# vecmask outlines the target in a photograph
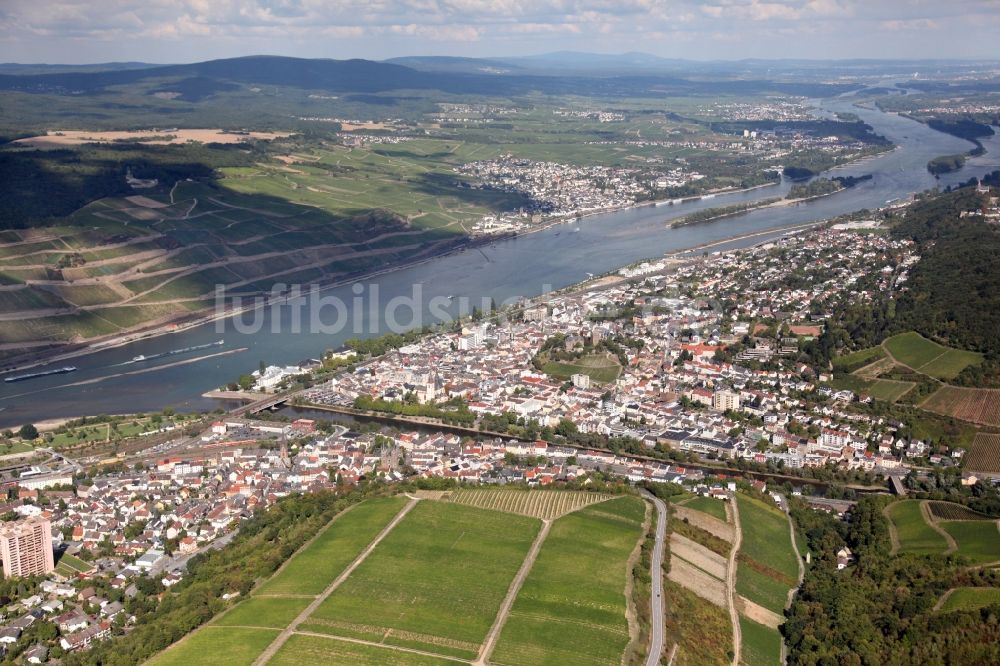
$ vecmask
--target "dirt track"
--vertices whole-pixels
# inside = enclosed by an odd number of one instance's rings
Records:
[[[299,625],[307,619],[350,575],[370,554],[376,547],[396,526],[420,500],[413,498],[400,511],[344,571],[278,635],[254,661],[252,666],[262,666],[268,662],[295,631]]]
[[[511,608],[527,576],[530,572],[551,527],[552,521],[543,519],[543,524],[517,574],[513,580],[503,601],[492,626],[485,640],[480,648],[477,658],[472,664],[476,665],[485,665],[493,650],[496,642],[505,623]]]
[[[739,666],[741,659],[742,635],[738,612],[735,600],[736,558],[742,541],[742,532],[740,521],[738,505],[735,496],[729,501],[729,507],[735,528],[733,541],[728,564],[726,582],[727,604],[733,628],[733,655],[732,666]]]

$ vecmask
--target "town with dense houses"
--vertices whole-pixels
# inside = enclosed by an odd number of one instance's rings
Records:
[[[871,398],[829,385],[830,371],[802,359],[845,301],[863,305],[884,293],[905,291],[910,269],[919,258],[912,243],[880,234],[877,220],[854,220],[789,234],[745,250],[667,256],[636,264],[578,286],[470,317],[365,361],[349,349],[327,356],[347,360],[346,369],[298,393],[295,403],[333,411],[408,414],[403,408],[433,407],[440,418],[401,420],[395,428],[355,429],[316,418],[220,417],[190,442],[179,436],[151,450],[155,456],[93,476],[65,456],[6,477],[5,527],[0,534],[6,576],[24,576],[28,582],[5,608],[0,629],[0,652],[14,647],[31,664],[84,648],[116,631],[129,631],[135,606],[184,579],[186,563],[199,553],[226,545],[245,521],[288,495],[355,486],[365,480],[441,479],[470,484],[583,485],[604,478],[685,484],[695,493],[725,501],[732,496],[725,472],[703,466],[754,463],[781,474],[816,467],[888,478],[895,488],[913,466],[957,467],[964,452],[900,435],[900,424],[851,409]],[[318,363],[305,366],[263,367],[251,375],[257,395],[279,392]],[[593,435],[601,442],[632,442],[632,448],[581,445],[565,434]],[[464,415],[461,425],[478,427],[482,434],[474,439],[447,419],[450,412]],[[823,508],[842,514],[843,505]]]
[[[864,418],[846,408],[862,396],[825,386],[829,374],[794,360],[806,344],[820,335],[830,308],[843,297],[861,303],[886,290],[905,288],[908,269],[917,259],[910,244],[865,231],[853,231],[850,224],[780,239],[748,251],[717,253],[693,261],[658,260],[623,269],[611,286],[586,288],[524,305],[516,317],[466,324],[461,330],[422,339],[307,391],[308,402],[344,407],[359,404],[359,399],[429,403],[460,399],[474,415],[510,415],[545,429],[569,420],[579,432],[638,439],[650,449],[666,447],[715,459],[742,459],[788,469],[829,465],[884,474],[904,474],[908,459],[927,456],[926,443],[898,438],[892,423]],[[651,479],[671,472],[647,468],[643,472]]]
[[[742,471],[753,469],[774,476],[742,479],[746,487],[782,507],[794,495],[808,506],[843,518],[855,503],[843,496],[816,497],[810,484],[821,479],[880,484],[897,495],[907,495],[910,474],[959,473],[966,451],[952,441],[921,441],[900,422],[859,409],[873,398],[835,381],[832,365],[814,362],[815,346],[847,307],[872,308],[880,298],[906,293],[918,255],[916,243],[883,232],[882,220],[890,211],[875,211],[789,233],[746,249],[676,253],[642,261],[574,286],[487,312],[479,311],[374,354],[347,347],[293,366],[262,366],[247,377],[250,396],[279,396],[273,406],[290,403],[307,414],[292,416],[265,408],[243,414],[221,412],[204,430],[182,433],[171,420],[140,436],[167,436],[139,457],[97,471],[49,448],[51,458],[2,476],[0,552],[7,584],[0,621],[0,655],[42,664],[136,629],[143,611],[160,603],[187,575],[190,560],[231,543],[243,524],[290,495],[357,488],[368,483],[423,482],[496,486],[586,488],[614,481],[673,488],[713,501],[732,503]],[[960,216],[990,225],[997,201],[987,185],[975,189],[984,204]],[[321,418],[336,413],[380,419],[377,425]],[[855,563],[850,547],[836,552],[837,571]],[[976,473],[961,472],[962,485],[975,486]],[[296,386],[330,364],[337,369]]]

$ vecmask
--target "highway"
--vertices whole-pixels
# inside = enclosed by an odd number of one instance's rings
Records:
[[[664,624],[663,573],[662,569],[665,549],[667,514],[665,502],[644,491],[644,495],[652,500],[657,512],[657,520],[651,566],[651,643],[646,666],[656,666],[660,663],[664,645]]]

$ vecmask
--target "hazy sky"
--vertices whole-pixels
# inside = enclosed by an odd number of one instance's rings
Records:
[[[402,55],[518,55],[560,50],[611,52],[642,51],[670,57],[699,59],[778,58],[1000,58],[1000,0],[373,0],[364,3],[341,0],[0,0],[0,61],[70,63],[128,60],[175,63],[260,53],[314,57],[379,59]]]

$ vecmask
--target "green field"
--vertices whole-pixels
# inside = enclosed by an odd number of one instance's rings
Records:
[[[442,502],[421,501],[350,576],[300,628],[304,630],[373,640],[467,658],[474,658],[496,616],[497,611],[541,524],[536,519]]]
[[[93,570],[94,566],[69,553],[64,553],[59,558],[55,567],[55,571],[61,575],[71,578],[75,576],[79,573],[86,572]]]
[[[973,510],[963,505],[951,502],[943,501],[930,501],[929,506],[932,515],[939,520],[984,520],[989,518],[986,515]]]
[[[313,600],[308,597],[251,597],[235,606],[212,623],[215,626],[243,626],[282,629],[292,622],[298,615]]]
[[[929,340],[914,332],[910,331],[886,339],[883,344],[890,354],[898,361],[921,373],[943,380],[953,379],[967,366],[976,365],[982,362],[983,356],[978,353],[950,348]]]
[[[780,615],[786,604],[788,591],[797,584],[798,566],[792,546],[787,518],[781,511],[756,499],[737,492],[735,501],[739,502],[740,522],[743,535],[738,560],[736,589],[740,595]]]
[[[979,564],[1000,561],[1000,531],[995,520],[988,520],[966,521],[942,521],[937,523],[953,537],[958,546],[956,553]]]
[[[642,501],[634,497],[623,497],[579,510],[555,521],[537,559],[515,601],[491,658],[491,663],[509,665],[620,664],[629,639],[624,590],[627,578],[626,563],[641,536],[645,509]]]
[[[699,496],[683,503],[684,507],[704,512],[723,521],[727,521],[725,501],[720,500],[709,497]]]
[[[665,498],[668,503],[675,504],[682,504],[691,499],[696,497],[692,492],[683,491]]]
[[[361,210],[389,210],[419,227],[457,227],[462,222],[468,222],[493,210],[510,210],[522,204],[523,198],[514,194],[491,189],[460,189],[450,184],[456,179],[453,168],[465,161],[462,154],[455,155],[459,142],[434,139],[413,139],[394,146],[348,147],[329,143],[313,149],[290,166],[277,161],[250,168],[225,168],[222,185],[235,192],[262,195],[313,206],[338,216],[350,216]]]
[[[568,381],[574,374],[584,374],[590,376],[593,381],[600,383],[610,383],[615,381],[621,373],[621,367],[616,360],[607,355],[600,354],[583,357],[573,362],[548,361],[544,364],[542,371],[555,378]]]
[[[848,390],[859,394],[869,392],[875,382],[863,378],[853,374],[836,374],[832,380],[827,384],[832,388],[836,390]]]
[[[899,540],[900,552],[909,552],[925,554],[942,553],[948,548],[945,538],[928,525],[922,514],[919,500],[903,500],[891,504],[886,511],[887,515],[895,529]]]
[[[878,379],[867,389],[867,393],[873,398],[879,400],[894,402],[900,398],[917,384],[911,382],[890,380],[886,379]]]
[[[487,509],[506,512],[546,520],[551,520],[593,503],[605,501],[613,496],[608,494],[577,491],[533,488],[529,490],[514,487],[461,488],[449,493],[446,501]]]
[[[326,530],[314,541],[296,554],[277,574],[262,585],[254,593],[258,595],[319,595],[346,566],[351,563],[404,506],[407,500],[399,496],[370,499],[338,515]]]
[[[877,346],[860,350],[836,357],[832,361],[834,370],[842,372],[849,373],[876,361],[885,356],[885,352],[881,347]]]
[[[741,651],[741,663],[747,666],[773,666],[781,663],[781,638],[778,631],[757,623],[740,615],[740,623],[742,640]]]
[[[335,638],[296,634],[291,636],[268,663],[269,666],[300,666],[304,664],[326,664],[334,666],[382,666],[390,663],[396,666],[441,666],[452,665],[457,662],[451,660],[351,642]]]
[[[963,587],[955,589],[944,602],[941,608],[942,613],[959,610],[973,610],[987,606],[1000,604],[1000,588]]]
[[[221,666],[250,666],[257,657],[278,635],[278,630],[208,626],[189,635],[146,662],[148,666],[185,666],[208,663]]]

